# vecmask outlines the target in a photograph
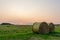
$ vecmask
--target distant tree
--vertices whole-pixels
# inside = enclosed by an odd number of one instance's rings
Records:
[[[10,23],[1,23],[1,25],[13,25]]]
[[[55,24],[55,26],[60,26],[60,24]]]

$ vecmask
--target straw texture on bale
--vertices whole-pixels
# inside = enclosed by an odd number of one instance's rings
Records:
[[[42,23],[35,22],[33,25],[32,30],[33,28],[33,32],[44,34],[50,33],[49,32],[48,24],[45,22],[40,22]]]
[[[55,29],[55,25],[53,23],[49,23],[49,32],[54,32]]]
[[[33,32],[38,33],[39,31],[39,29],[40,23],[36,22],[33,24],[32,30]]]

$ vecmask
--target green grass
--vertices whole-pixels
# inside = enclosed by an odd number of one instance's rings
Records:
[[[59,26],[55,27],[55,32],[54,33],[46,34],[37,34],[32,32],[32,26],[30,25],[19,25],[21,26],[15,25],[0,25],[0,40],[60,40],[60,27]]]

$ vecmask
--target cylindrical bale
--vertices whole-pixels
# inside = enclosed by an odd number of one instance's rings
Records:
[[[40,22],[42,23],[35,22],[33,25],[32,30],[33,28],[33,32],[44,34],[50,33],[49,32],[48,24],[45,22]]]
[[[49,23],[49,30],[50,34],[52,31],[53,33],[55,29],[55,25],[53,23]]]
[[[49,32],[49,28],[47,23],[45,22],[41,22],[39,29],[39,33],[44,34],[48,34]]]
[[[33,25],[32,30],[34,33],[39,33],[39,29],[40,23],[39,22],[35,22]]]

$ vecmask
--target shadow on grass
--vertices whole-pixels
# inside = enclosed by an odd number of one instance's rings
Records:
[[[60,37],[60,32],[55,32],[47,34],[42,34],[34,33],[30,33],[26,34],[26,37],[27,35],[26,40],[28,40],[32,38],[30,37],[41,38],[45,40],[46,38],[46,40],[50,38],[51,36],[54,37]]]
[[[50,33],[48,34],[54,37],[60,37],[60,32],[52,32],[54,33]]]
[[[35,34],[36,38],[37,36],[43,38],[44,39],[48,39],[52,36],[53,37],[60,37],[60,32],[52,32],[54,33],[44,34],[33,33],[33,37]]]

